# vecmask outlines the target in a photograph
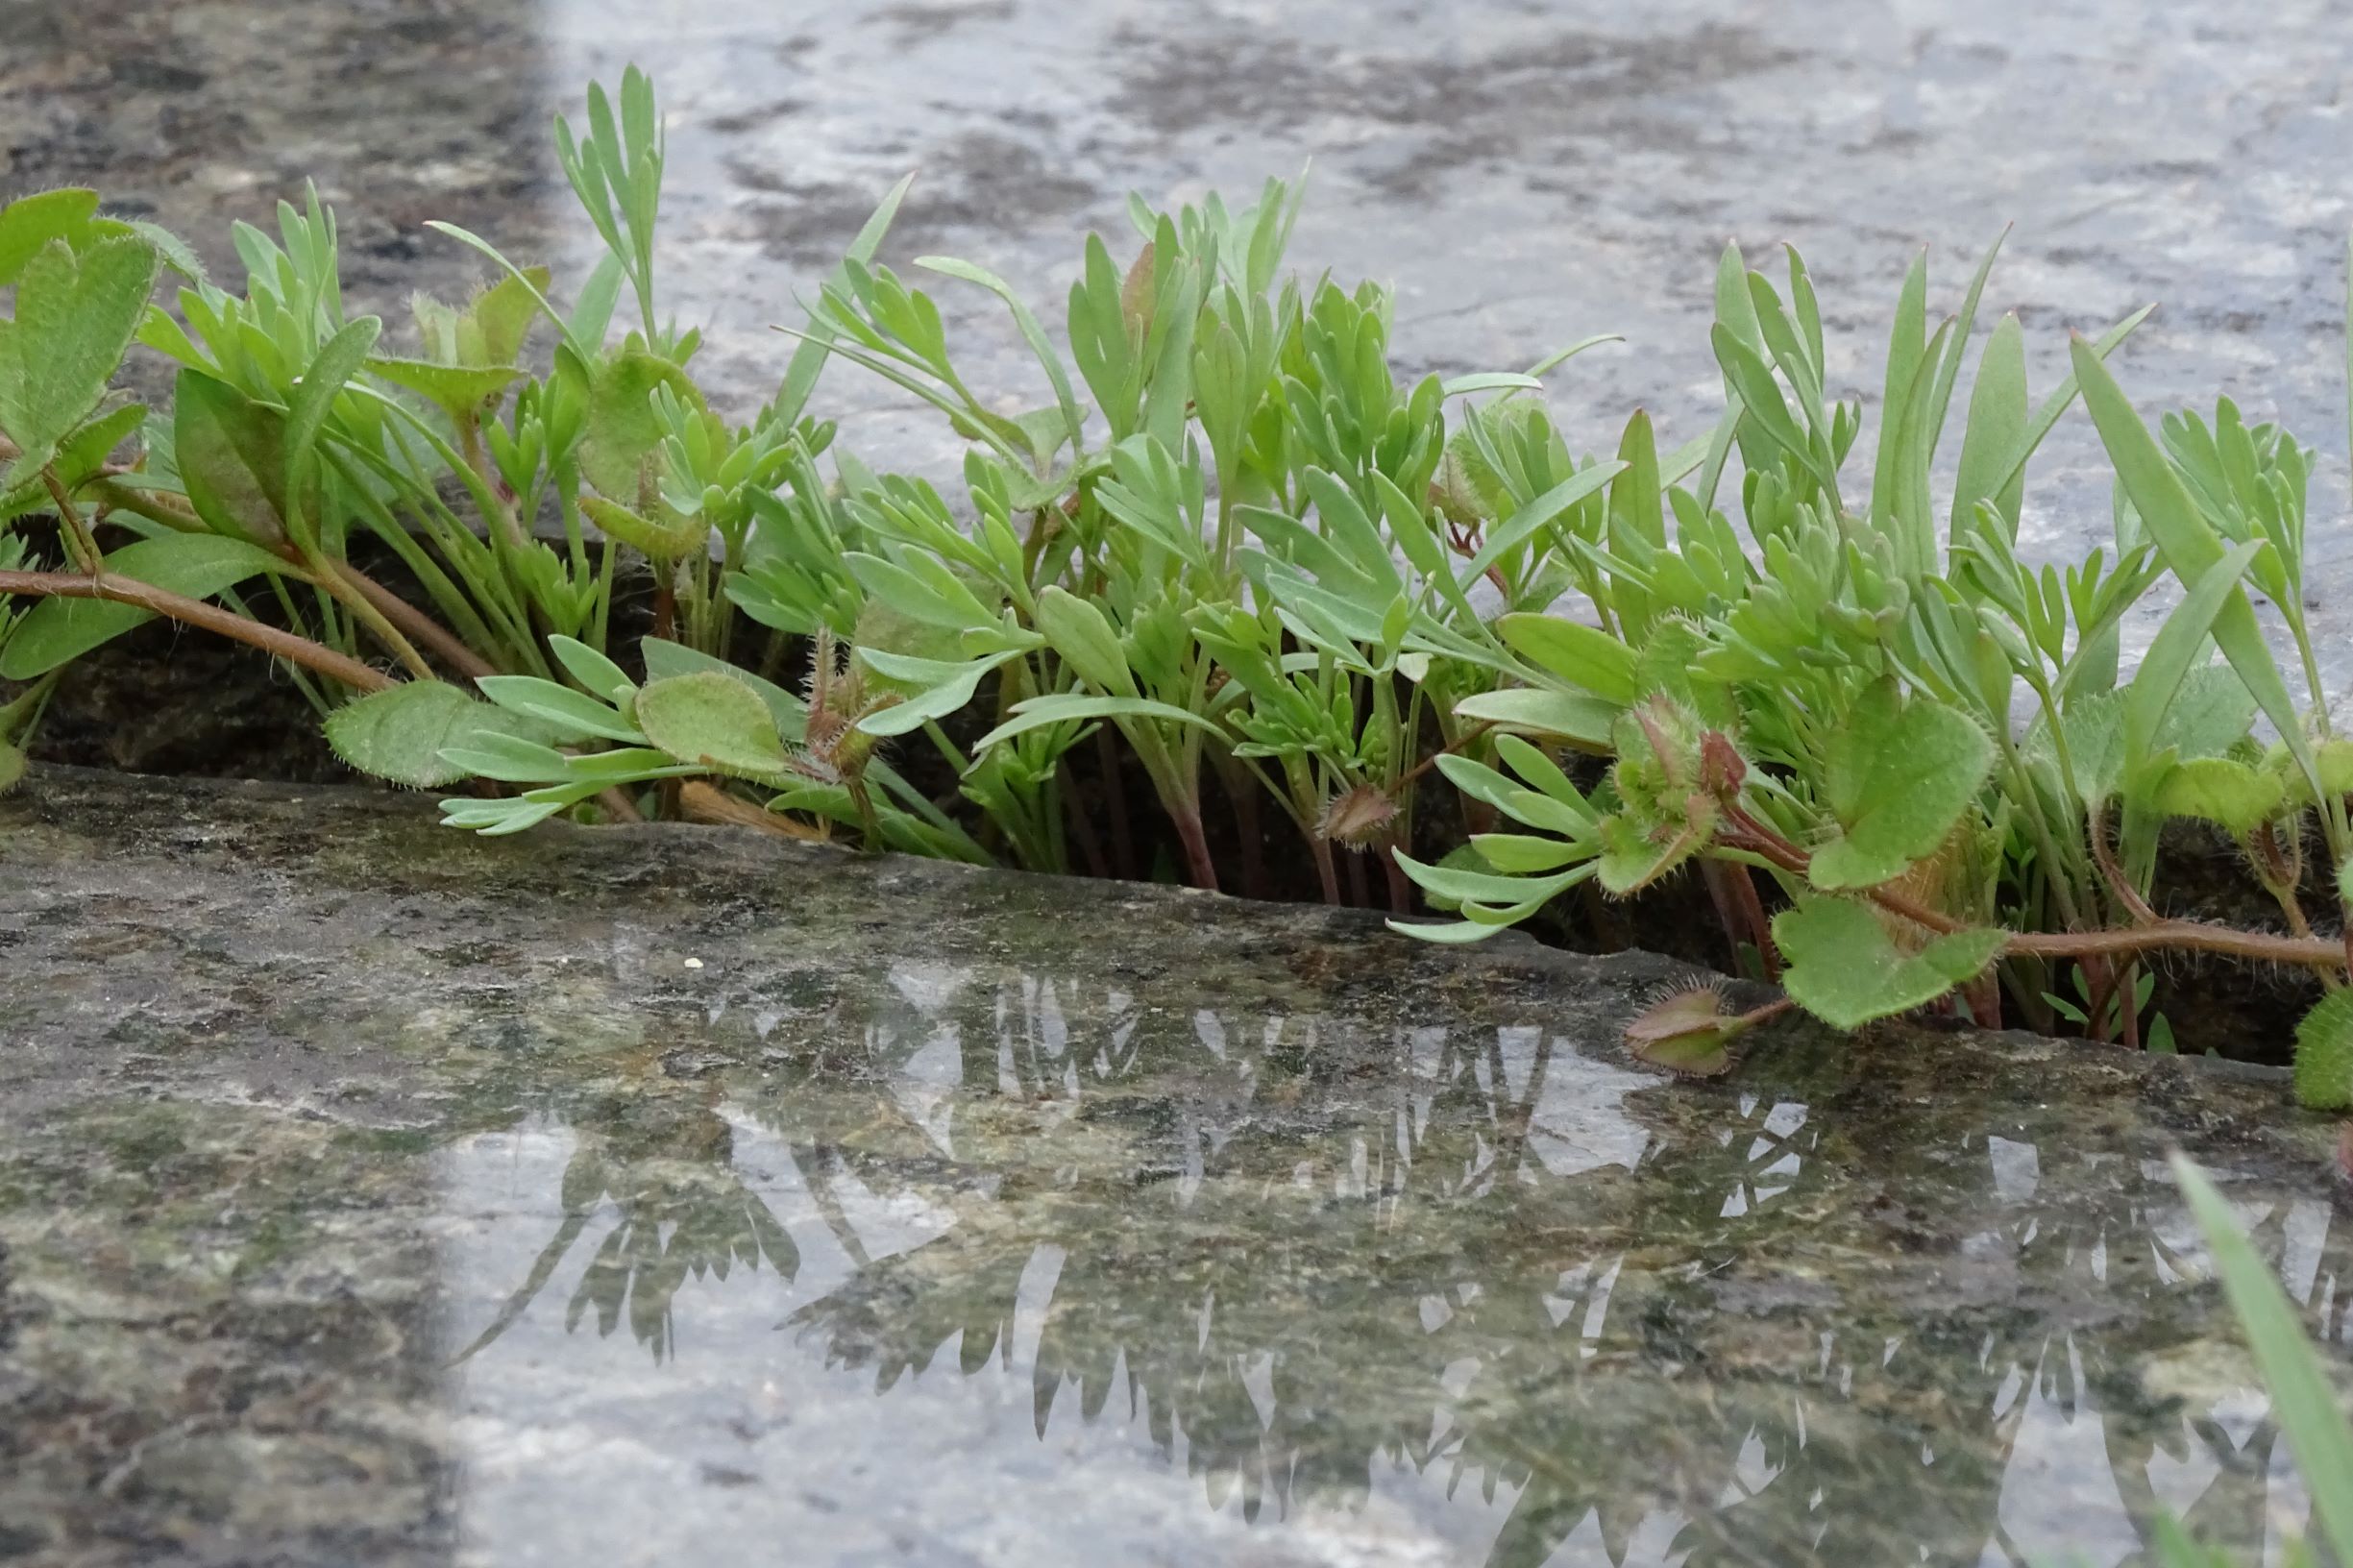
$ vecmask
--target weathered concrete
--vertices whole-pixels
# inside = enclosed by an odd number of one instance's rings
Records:
[[[2069,1547],[2115,1563],[2160,1502],[2243,1544],[2299,1522],[2304,1503],[2161,1159],[2177,1142],[2218,1172],[2319,1334],[2341,1348],[2353,1322],[2353,1220],[2332,1204],[2328,1125],[2292,1111],[2279,1079],[2010,1037],[1777,1028],[1727,1081],[1676,1084],[1628,1060],[1615,1031],[1675,970],[1657,959],[1581,960],[1512,941],[1467,954],[1407,943],[1360,916],[791,847],[723,829],[551,829],[490,844],[435,828],[417,798],[46,772],[0,808],[0,1556],[47,1564],[684,1562],[1348,1565],[1618,1563],[1969,1563]]]

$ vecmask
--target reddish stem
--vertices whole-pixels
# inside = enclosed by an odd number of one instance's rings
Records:
[[[0,595],[91,599],[127,604],[237,640],[366,693],[386,690],[399,683],[375,669],[309,640],[247,619],[220,607],[127,577],[85,576],[67,573],[0,572]]]

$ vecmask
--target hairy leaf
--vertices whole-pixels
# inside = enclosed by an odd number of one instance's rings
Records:
[[[2340,989],[2325,995],[2298,1023],[2293,1066],[2295,1091],[2300,1102],[2310,1110],[2353,1110],[2353,989]]]
[[[1823,796],[1837,821],[1839,832],[1814,851],[1809,875],[1813,885],[1826,891],[1871,887],[1889,880],[1940,848],[1974,799],[1993,762],[1993,744],[1975,723],[1955,709],[1918,696],[1906,700],[1892,679],[1883,679],[1866,690],[1829,739],[1823,762]]]
[[[412,788],[439,787],[468,776],[469,769],[443,756],[444,750],[476,747],[491,736],[523,737],[527,725],[520,717],[474,698],[457,686],[438,681],[412,681],[356,698],[330,715],[325,725],[326,738],[338,756],[353,769]]]
[[[792,764],[767,704],[747,686],[714,671],[652,680],[638,692],[634,707],[637,723],[652,746],[682,761],[705,766],[735,776],[775,781],[790,773]]]
[[[1744,1019],[1724,1015],[1722,992],[1710,984],[1678,991],[1644,1009],[1625,1027],[1624,1036],[1635,1058],[1684,1076],[1716,1077],[1729,1071],[1733,1064],[1729,1045],[1746,1028]]]
[[[14,320],[0,323],[0,429],[20,450],[16,464],[0,481],[0,491],[9,488],[54,457],[58,444],[96,411],[143,317],[158,267],[156,252],[140,238],[121,234],[70,249],[62,239],[49,241],[26,263],[17,283]]]
[[[1895,943],[1878,916],[1859,902],[1844,898],[1802,897],[1798,906],[1775,917],[1772,932],[1785,961],[1784,991],[1800,1007],[1836,1028],[1849,1029],[1930,1003],[1978,974],[1998,955],[2006,936],[1999,930],[1974,929],[1935,938],[1915,954],[1905,954]]]
[[[99,198],[95,190],[80,187],[64,187],[26,195],[0,208],[0,288],[16,283],[30,262],[53,241],[63,240],[70,245],[85,234],[97,209]]]
[[[2227,757],[2204,757],[2182,762],[2166,772],[2151,796],[2154,809],[2165,816],[2196,818],[2218,823],[2235,834],[2245,835],[2276,817],[2284,804],[2286,792],[2280,776]]]
[[[499,365],[481,367],[447,365],[407,358],[378,356],[369,359],[365,368],[384,380],[417,393],[454,416],[476,412],[526,374],[514,366]]]

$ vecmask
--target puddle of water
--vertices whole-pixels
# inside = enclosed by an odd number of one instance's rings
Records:
[[[460,1556],[502,1562],[599,1558],[627,1519],[650,1562],[791,1539],[808,1561],[1440,1564],[2015,1562],[2065,1548],[2098,1565],[2133,1559],[2154,1506],[2184,1511],[2222,1541],[2273,1556],[2307,1507],[2230,1331],[2148,1131],[2048,1107],[1981,1135],[1925,1108],[1851,1093],[1810,1104],[1802,1071],[1723,1094],[1688,1090],[1581,1054],[1535,1017],[1398,1029],[1221,1004],[1159,1006],[1083,978],[899,966],[839,989],[823,1012],[768,1024],[751,1059],[698,1055],[640,1081],[537,1082],[520,1119],[433,1148],[437,1392],[457,1477]],[[2353,1240],[2325,1204],[2241,1187],[2241,1209],[2322,1333],[2343,1338]]]

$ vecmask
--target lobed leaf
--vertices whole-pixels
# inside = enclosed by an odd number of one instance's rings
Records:
[[[1900,950],[1875,911],[1851,899],[1802,895],[1797,906],[1775,917],[1772,933],[1787,966],[1782,981],[1786,994],[1803,1010],[1834,1027],[1847,1030],[1928,1004],[1977,975],[2000,953],[2006,935],[1998,929],[1973,929],[1937,937],[1912,955]]]
[[[1906,700],[1891,676],[1867,688],[1829,738],[1822,760],[1823,798],[1839,825],[1835,835],[1814,850],[1808,875],[1814,887],[1826,891],[1866,888],[1886,882],[1941,847],[1976,798],[1994,760],[1993,744],[1976,723],[1956,709],[1919,696]]]

